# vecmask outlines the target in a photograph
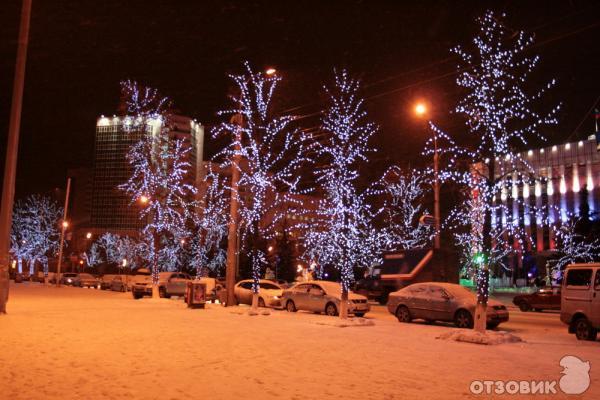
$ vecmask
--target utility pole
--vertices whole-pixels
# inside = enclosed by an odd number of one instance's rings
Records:
[[[434,183],[433,187],[434,193],[434,208],[435,228],[434,245],[434,249],[440,249],[440,217],[439,180],[439,157],[437,143],[437,134],[434,129],[434,135],[433,139],[434,143],[434,153],[433,157],[434,171]]]
[[[61,225],[61,232],[60,241],[59,254],[57,266],[56,283],[57,287],[61,286],[60,285],[61,275],[61,269],[62,263],[64,242],[65,232],[68,225],[67,219],[68,211],[69,196],[70,192],[71,178],[67,178],[67,185],[65,199],[63,214],[63,219]]]
[[[4,175],[0,215],[0,314],[6,313],[6,304],[9,290],[8,283],[9,254],[10,242],[10,232],[12,224],[12,213],[14,198],[17,161],[22,105],[27,51],[32,0],[23,0],[17,51],[10,118]]]
[[[239,127],[235,134],[235,139],[236,143],[231,165],[231,182],[230,205],[230,217],[228,229],[228,243],[227,252],[226,275],[226,287],[227,295],[226,306],[230,306],[235,305],[234,287],[236,283],[236,276],[238,268],[238,254],[239,250],[238,227],[238,211],[239,207],[238,198],[238,194],[239,190],[238,185],[240,175],[239,171],[241,134],[240,130],[243,122],[241,114],[237,114],[232,117],[231,122],[236,123]]]

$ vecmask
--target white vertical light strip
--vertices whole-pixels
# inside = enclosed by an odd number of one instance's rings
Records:
[[[518,181],[518,177],[517,173],[513,173],[512,178],[512,198],[513,200],[512,205],[513,211],[512,209],[512,214],[513,226],[518,226],[519,224],[518,201],[519,194]]]
[[[555,223],[556,219],[555,218],[554,208],[553,210],[554,200],[553,196],[554,192],[553,185],[552,169],[550,168],[548,169],[547,180],[547,190],[548,200],[547,198],[548,204],[548,219],[551,224]]]
[[[564,165],[559,166],[560,176],[560,189],[559,187],[560,195],[560,208],[561,218],[562,222],[566,222],[568,218],[567,217],[566,191],[565,170]]]
[[[574,163],[573,166],[573,170],[572,174],[573,178],[572,189],[575,193],[579,192],[580,190],[579,176],[578,167],[577,163]]]
[[[590,208],[590,212],[595,212],[596,210],[596,206],[594,200],[594,183],[592,171],[592,166],[589,160],[586,164],[586,178],[587,176],[586,182],[588,193],[588,203]]]

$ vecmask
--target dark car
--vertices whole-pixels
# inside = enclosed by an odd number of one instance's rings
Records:
[[[513,298],[513,302],[521,311],[525,312],[533,310],[535,311],[550,310],[560,310],[561,306],[561,291],[560,287],[540,288],[538,291],[531,294],[518,295]]]

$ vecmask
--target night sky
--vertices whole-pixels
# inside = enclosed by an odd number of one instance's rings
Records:
[[[66,168],[91,165],[96,117],[117,112],[120,79],[132,78],[157,88],[172,98],[179,110],[209,126],[220,121],[215,112],[227,105],[228,72],[240,71],[242,61],[248,60],[257,68],[275,66],[284,79],[277,108],[306,116],[301,122],[306,128],[318,125],[316,114],[321,106],[323,84],[331,81],[333,68],[346,67],[365,84],[363,93],[370,116],[382,128],[372,144],[379,148],[371,171],[381,171],[390,164],[420,165],[425,161],[418,155],[427,137],[422,123],[411,115],[411,105],[418,99],[428,99],[434,110],[433,119],[460,140],[468,140],[460,118],[449,113],[461,93],[454,83],[457,60],[447,49],[459,43],[468,44],[476,29],[474,19],[488,7],[507,13],[510,26],[536,33],[536,51],[543,59],[532,80],[538,85],[555,76],[559,85],[547,97],[548,106],[560,101],[564,103],[559,126],[545,131],[550,144],[583,138],[592,132],[593,120],[589,112],[600,94],[600,2],[596,1],[351,1],[137,1],[33,0],[33,6],[24,98],[17,181],[17,197],[65,186]],[[5,0],[0,8],[0,149],[3,169],[21,0]],[[209,156],[219,144],[207,137],[206,145]]]

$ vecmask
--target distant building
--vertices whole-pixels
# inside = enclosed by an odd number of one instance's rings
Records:
[[[546,227],[541,227],[541,222],[533,213],[533,209],[540,209],[547,210],[547,217],[550,223],[566,222],[569,215],[579,215],[580,211],[582,191],[587,190],[587,201],[592,215],[600,210],[600,153],[597,148],[596,140],[591,136],[590,139],[526,151],[520,154],[533,171],[529,174],[530,178],[522,171],[514,171],[512,178],[512,182],[522,181],[521,185],[515,183],[510,187],[505,187],[507,191],[511,190],[511,196],[502,195],[500,201],[504,202],[513,213],[508,219],[517,222],[536,238],[534,250],[540,251],[554,248],[555,244],[550,230]],[[501,223],[503,217],[496,215],[496,222]],[[503,160],[497,160],[497,169],[502,164]],[[517,198],[522,201],[512,202],[510,198]],[[522,178],[518,179],[520,173]]]
[[[131,123],[131,117],[123,116],[114,116],[110,118],[102,116],[97,120],[94,156],[92,197],[91,206],[90,231],[94,234],[110,232],[135,236],[145,224],[139,217],[139,206],[130,203],[130,199],[118,186],[126,182],[131,175],[131,168],[126,158],[126,154],[132,145],[136,143],[146,134],[156,134],[160,128],[160,122],[151,120],[145,131],[127,129],[126,125]],[[190,183],[199,189],[202,178],[202,166],[204,131],[204,126],[185,116],[174,115],[171,119],[170,137],[181,139],[190,146],[189,160],[192,167],[189,175]]]
[[[507,179],[507,184],[498,200],[504,204],[510,215],[493,215],[492,224],[504,224],[509,223],[518,224],[532,239],[532,243],[524,243],[527,248],[519,249],[519,244],[515,240],[515,246],[520,254],[539,255],[551,255],[556,246],[552,231],[544,220],[548,220],[551,225],[567,221],[570,216],[579,216],[582,202],[587,200],[591,218],[598,218],[600,209],[600,149],[594,135],[585,140],[529,150],[519,154],[521,159],[525,160],[529,167],[516,170]],[[526,277],[528,266],[523,267],[523,257],[517,257],[512,264],[517,277]],[[496,171],[500,171],[502,165],[509,160],[496,160]],[[544,271],[544,265],[537,265],[538,271]],[[534,214],[535,209],[542,210],[542,214]]]

